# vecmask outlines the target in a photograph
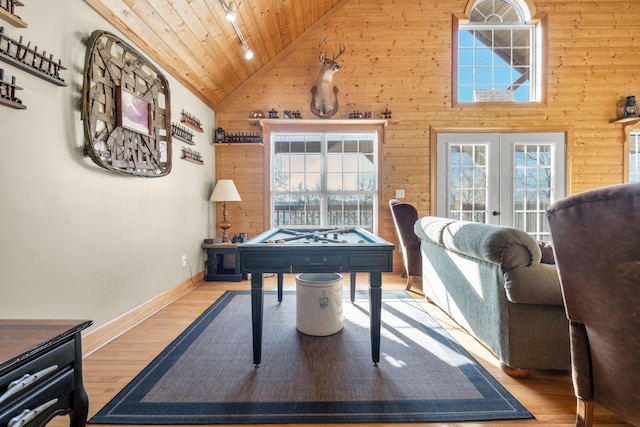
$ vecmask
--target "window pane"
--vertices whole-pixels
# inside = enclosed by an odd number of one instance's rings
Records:
[[[474,39],[473,35],[471,31],[461,30],[459,33],[459,45],[462,49],[463,48],[473,47],[474,43]]]
[[[272,214],[272,221],[275,227],[297,226],[300,227],[320,226],[320,200],[319,195],[309,194],[303,195],[280,195],[274,197],[274,210]]]
[[[491,66],[493,63],[493,54],[491,50],[487,48],[480,48],[476,49],[475,56],[475,65],[478,66],[484,66],[482,65]]]
[[[474,70],[476,71],[475,77],[476,89],[491,89],[492,87],[491,85],[493,81],[493,69],[490,67],[478,67]]]
[[[327,223],[329,227],[350,227],[357,226],[371,230],[373,226],[374,205],[372,197],[363,195],[330,195],[328,199],[328,214]]]
[[[285,132],[274,132],[272,136],[274,140],[272,156],[272,182],[273,226],[295,225],[308,227],[315,226],[327,227],[339,225],[363,227],[373,232],[376,222],[375,216],[377,201],[377,136],[376,132],[344,133],[298,134],[292,135]]]
[[[343,169],[342,160],[342,155],[340,154],[328,154],[327,167],[328,172],[333,173],[341,173]]]

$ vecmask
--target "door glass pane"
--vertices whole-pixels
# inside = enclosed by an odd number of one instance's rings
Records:
[[[548,241],[549,237],[546,221],[546,209],[551,205],[552,165],[552,146],[543,144],[515,144],[514,149],[515,158],[514,165],[514,203],[513,207],[514,213],[514,225],[518,228],[528,232],[538,239]]]
[[[480,144],[458,144],[449,146],[449,209],[451,218],[479,222],[485,222],[486,218],[487,194],[487,158],[488,146]]]
[[[565,193],[565,134],[560,132],[518,133],[451,133],[443,132],[437,134],[436,214],[443,217],[503,225],[524,230],[541,240],[550,240],[550,235],[546,218],[546,211],[552,203],[563,197]]]
[[[629,136],[629,183],[636,183],[640,182],[640,130],[631,130]]]

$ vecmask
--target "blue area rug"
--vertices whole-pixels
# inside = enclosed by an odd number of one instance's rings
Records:
[[[371,362],[368,292],[359,290],[354,304],[344,300],[344,329],[329,337],[312,337],[299,333],[295,326],[295,292],[285,292],[283,303],[278,304],[275,292],[265,292],[262,362],[259,368],[253,368],[252,355],[250,293],[246,291],[227,291],[113,399],[88,422],[96,424],[208,424],[450,422],[532,418],[531,414],[482,367],[404,291],[383,291],[381,346],[381,360],[377,367]]]

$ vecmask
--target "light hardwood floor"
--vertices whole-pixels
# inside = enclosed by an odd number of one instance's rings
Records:
[[[101,408],[226,290],[249,290],[249,280],[237,283],[225,282],[201,282],[198,286],[138,325],[84,359],[84,383],[90,399],[89,418]],[[462,330],[446,315],[419,295],[413,294],[426,310],[447,329],[452,336],[461,344],[536,417],[531,420],[461,423],[433,423],[427,425],[450,426],[497,426],[518,425],[574,426],[575,401],[569,371],[533,371],[527,379],[514,379],[503,373],[496,358],[484,347]],[[601,408],[595,407],[595,424],[599,426],[627,426],[620,418]],[[383,289],[404,289],[404,280],[398,273],[383,274]],[[295,275],[285,275],[285,289],[295,289]],[[68,425],[68,417],[57,417],[49,426],[57,427]],[[276,287],[275,277],[265,278],[265,289],[272,290]],[[367,289],[366,275],[358,275],[358,289]],[[392,424],[415,427],[427,424]],[[384,424],[371,424],[378,427]]]

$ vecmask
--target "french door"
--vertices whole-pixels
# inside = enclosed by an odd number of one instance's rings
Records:
[[[550,235],[546,218],[546,209],[555,201],[565,196],[565,134],[561,132],[517,133],[452,133],[442,132],[437,134],[437,157],[436,208],[438,216],[470,221],[503,225],[521,229],[541,240],[548,240]]]

